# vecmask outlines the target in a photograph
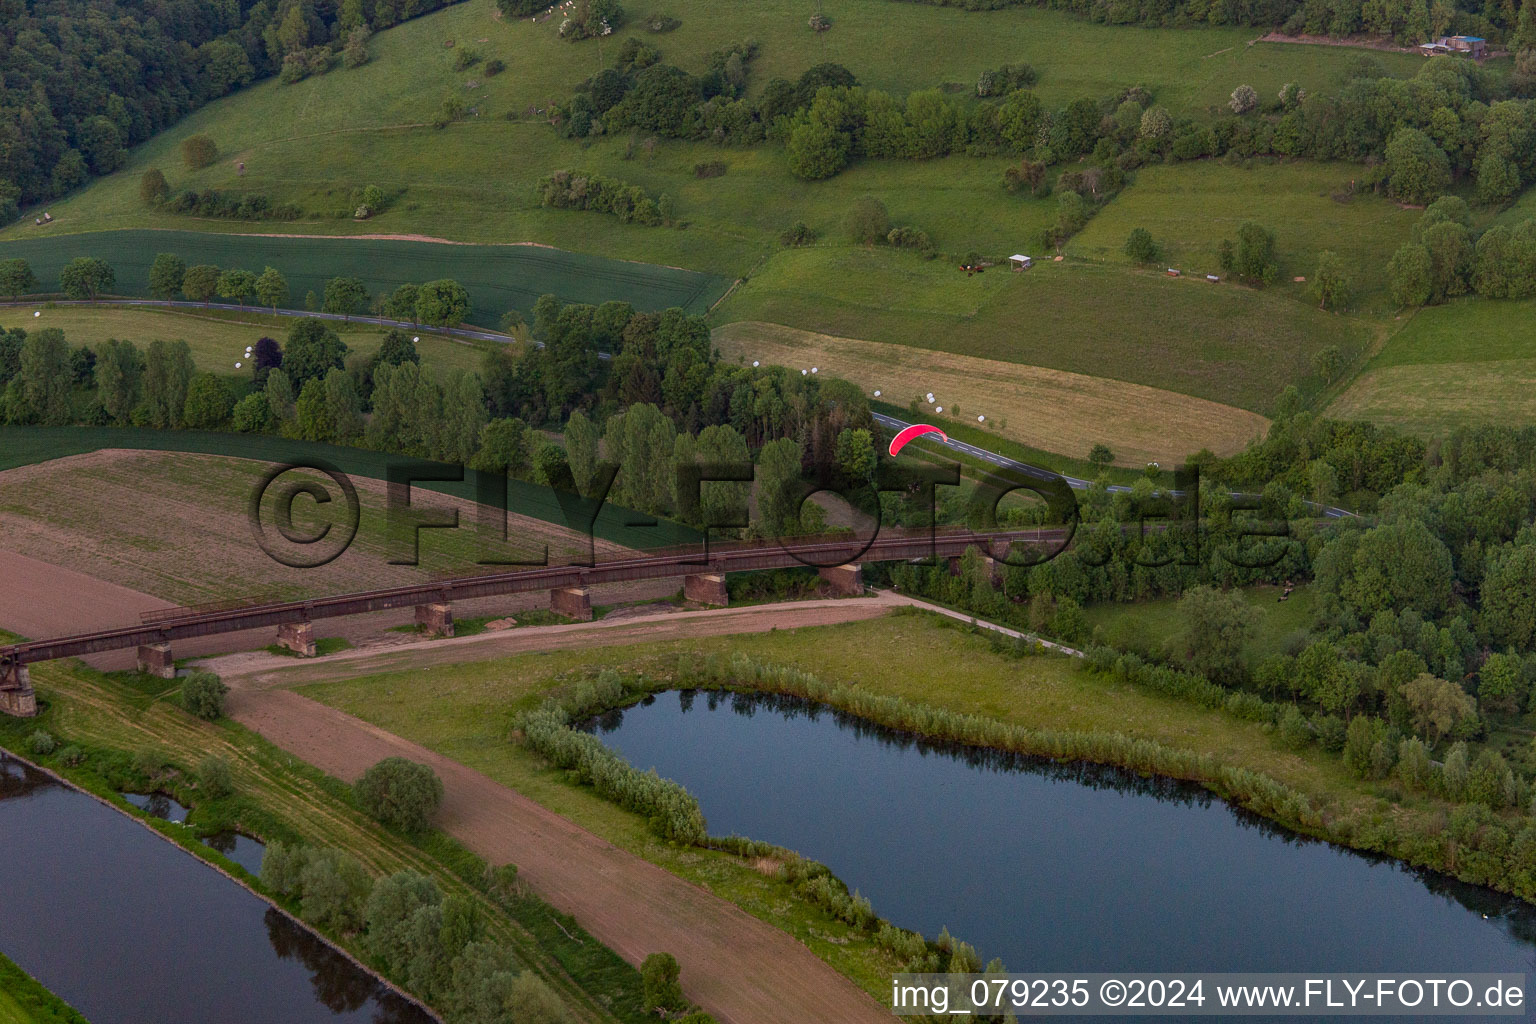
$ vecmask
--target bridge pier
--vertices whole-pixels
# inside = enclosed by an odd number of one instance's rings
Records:
[[[831,591],[839,596],[861,596],[864,592],[861,563],[849,563],[839,566],[818,568],[818,574]]]
[[[0,668],[0,714],[21,718],[33,717],[38,713],[35,692],[30,684],[29,673],[25,665],[16,664]]]
[[[690,575],[684,578],[684,595],[687,600],[701,604],[719,607],[728,607],[728,591],[724,575],[715,573]]]
[[[454,623],[450,604],[444,602],[414,606],[414,616],[416,626],[435,636],[446,637],[454,637]]]
[[[137,649],[137,669],[142,673],[168,679],[175,679],[175,666],[170,643],[156,643],[154,644],[140,645]]]
[[[303,657],[315,657],[318,652],[312,623],[306,622],[280,625],[278,629],[277,645]]]
[[[593,613],[589,589],[585,587],[552,589],[550,593],[550,608],[555,613],[577,621],[593,621]]]

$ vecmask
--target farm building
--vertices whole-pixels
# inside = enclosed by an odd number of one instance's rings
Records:
[[[1480,60],[1487,56],[1487,46],[1485,38],[1472,36],[1447,36],[1419,45],[1419,51],[1427,56],[1446,54],[1464,54]]]
[[[1028,256],[1015,254],[1009,258],[1010,267],[1016,272],[1028,269],[1032,266],[1032,258]]]

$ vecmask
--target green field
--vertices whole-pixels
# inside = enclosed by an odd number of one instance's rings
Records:
[[[0,954],[0,1024],[86,1024],[85,1019],[22,970],[12,961]]]
[[[1185,627],[1176,598],[1162,598],[1134,603],[1106,603],[1089,606],[1085,611],[1097,641],[1146,656],[1169,654]],[[1307,585],[1297,587],[1285,602],[1278,601],[1282,589],[1272,586],[1260,586],[1238,591],[1259,614],[1255,634],[1244,651],[1250,671],[1268,657],[1286,653],[1291,642],[1304,635],[1311,625],[1316,595]]]
[[[1331,415],[1366,418],[1427,435],[1443,434],[1459,426],[1478,424],[1526,425],[1536,423],[1536,300],[1512,301],[1468,298],[1406,314],[1403,326],[1328,409]]]
[[[105,258],[116,270],[116,293],[141,297],[149,294],[148,271],[157,252],[175,253],[191,265],[203,263],[255,270],[271,265],[285,274],[291,290],[290,308],[300,308],[308,290],[322,296],[327,279],[344,275],[361,279],[371,294],[390,291],[399,284],[452,277],[467,287],[473,307],[469,321],[494,327],[507,310],[530,311],[538,296],[553,292],[567,301],[600,302],[610,299],[628,301],[644,311],[680,306],[701,314],[724,290],[728,282],[714,276],[526,245],[476,246],[395,240],[212,234],[198,231],[146,231],[138,230],[11,240],[0,243],[0,258],[25,257],[45,287],[53,287],[63,266],[78,255]]]
[[[1292,282],[1292,277],[1313,275],[1319,251],[1331,250],[1341,257],[1353,282],[1356,308],[1378,309],[1387,305],[1386,265],[1391,254],[1408,239],[1420,214],[1365,191],[1351,196],[1348,185],[1362,174],[1358,165],[1304,162],[1259,164],[1246,168],[1219,162],[1203,161],[1142,168],[1136,172],[1135,184],[1103,209],[1068,245],[1069,254],[1102,261],[1129,263],[1122,250],[1132,228],[1147,228],[1162,250],[1164,264],[1198,276],[1221,274],[1217,248],[1223,240],[1235,240],[1241,224],[1252,219],[1275,232],[1280,268],[1276,290],[1304,302],[1312,302],[1305,285]]]
[[[1170,279],[1160,273],[1075,261],[1039,263],[1025,274],[998,268],[970,278],[945,261],[927,261],[895,251],[827,247],[787,252],[769,263],[730,295],[716,314],[720,320],[757,320],[791,325],[826,334],[869,339],[1141,383],[1265,414],[1284,386],[1309,373],[1311,355],[1328,344],[1357,350],[1369,342],[1370,326],[1286,299],[1280,292],[1215,286],[1194,278]]]
[[[0,308],[0,327],[18,327],[28,331],[49,327],[62,329],[69,344],[97,346],[109,339],[132,341],[142,348],[152,340],[183,340],[188,343],[197,369],[235,376],[247,376],[251,363],[244,358],[244,349],[264,335],[281,341],[296,320],[255,312],[241,314],[216,311],[166,310],[138,307],[29,306],[17,308]],[[422,330],[417,347],[424,364],[443,372],[456,369],[479,370],[484,352],[499,343],[456,339]],[[351,352],[370,356],[383,341],[384,329],[368,325],[331,322]],[[236,361],[245,364],[241,371],[233,366]]]

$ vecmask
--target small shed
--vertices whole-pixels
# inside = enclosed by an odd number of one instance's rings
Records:
[[[1220,279],[1218,275],[1211,274],[1207,274],[1205,279],[1209,282],[1215,283],[1219,283]]]
[[[1177,269],[1169,267],[1166,271],[1167,275],[1171,277],[1181,277],[1181,272]]]
[[[1017,272],[1029,269],[1032,265],[1032,258],[1026,255],[1016,254],[1008,258],[1011,269]]]

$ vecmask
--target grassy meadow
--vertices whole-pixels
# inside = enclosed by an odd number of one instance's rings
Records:
[[[52,288],[63,266],[76,256],[89,255],[107,260],[115,269],[117,294],[148,296],[149,270],[157,252],[178,254],[189,266],[203,263],[261,271],[271,265],[285,274],[290,290],[289,308],[302,308],[307,291],[323,297],[326,280],[339,276],[358,277],[372,294],[391,291],[398,285],[451,277],[467,287],[471,302],[470,323],[495,327],[508,309],[528,313],[540,295],[553,292],[568,301],[598,302],[619,298],[647,311],[678,305],[700,314],[723,292],[728,282],[715,276],[529,245],[496,246],[458,245],[393,239],[297,238],[274,235],[220,235],[194,231],[133,231],[60,235],[0,243],[0,256],[26,258],[45,288]]]
[[[1329,415],[1370,419],[1426,435],[1444,434],[1458,426],[1473,424],[1527,425],[1536,421],[1536,300],[1511,301],[1467,298],[1403,315],[1405,322],[1351,384],[1328,406]]]

